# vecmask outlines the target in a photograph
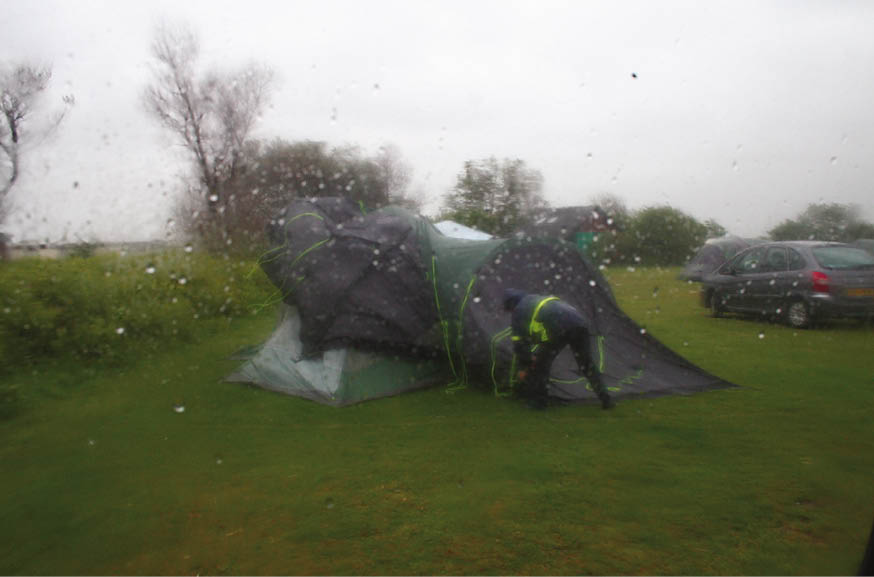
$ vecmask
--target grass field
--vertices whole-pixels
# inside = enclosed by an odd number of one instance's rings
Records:
[[[697,287],[675,280],[676,270],[607,271],[621,306],[653,335],[694,362],[741,387],[689,396],[623,400],[613,412],[590,406],[554,407],[543,413],[471,388],[451,395],[438,388],[338,409],[220,380],[237,365],[227,357],[242,346],[263,340],[274,326],[267,309],[257,316],[211,321],[211,336],[171,351],[145,354],[131,366],[94,371],[70,363],[11,373],[8,385],[28,393],[20,414],[0,422],[0,574],[855,574],[874,516],[874,329],[840,322],[812,332],[744,319],[711,319],[697,303]]]

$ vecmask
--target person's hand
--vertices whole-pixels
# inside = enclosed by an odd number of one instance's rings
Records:
[[[519,381],[524,381],[527,377],[527,371],[523,370],[520,370],[517,375]]]

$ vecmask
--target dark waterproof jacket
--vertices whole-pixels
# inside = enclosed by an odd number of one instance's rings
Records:
[[[546,342],[558,344],[563,344],[570,333],[580,328],[589,329],[585,319],[574,307],[554,297],[536,294],[528,294],[521,298],[513,311],[511,323],[514,346],[514,352],[524,363],[530,361],[531,346]],[[548,300],[542,304],[538,311],[538,305],[546,299],[551,298],[555,300]],[[536,310],[537,316],[533,317]]]

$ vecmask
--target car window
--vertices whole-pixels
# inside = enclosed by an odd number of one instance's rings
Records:
[[[785,247],[772,247],[767,250],[766,265],[762,268],[768,272],[782,272],[787,270],[788,262]]]
[[[788,267],[790,271],[800,270],[806,267],[806,262],[803,256],[795,250],[790,248],[788,249],[789,259]]]
[[[748,274],[762,272],[762,266],[765,261],[766,249],[762,248],[756,248],[740,257],[735,267],[736,271],[742,274]]]
[[[815,258],[822,267],[830,269],[855,269],[874,268],[874,255],[862,249],[840,245],[824,246],[812,249]]]

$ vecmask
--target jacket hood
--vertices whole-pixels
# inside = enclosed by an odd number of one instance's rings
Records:
[[[506,311],[512,311],[517,305],[527,294],[523,291],[518,289],[509,288],[504,290],[503,299],[503,306]]]

